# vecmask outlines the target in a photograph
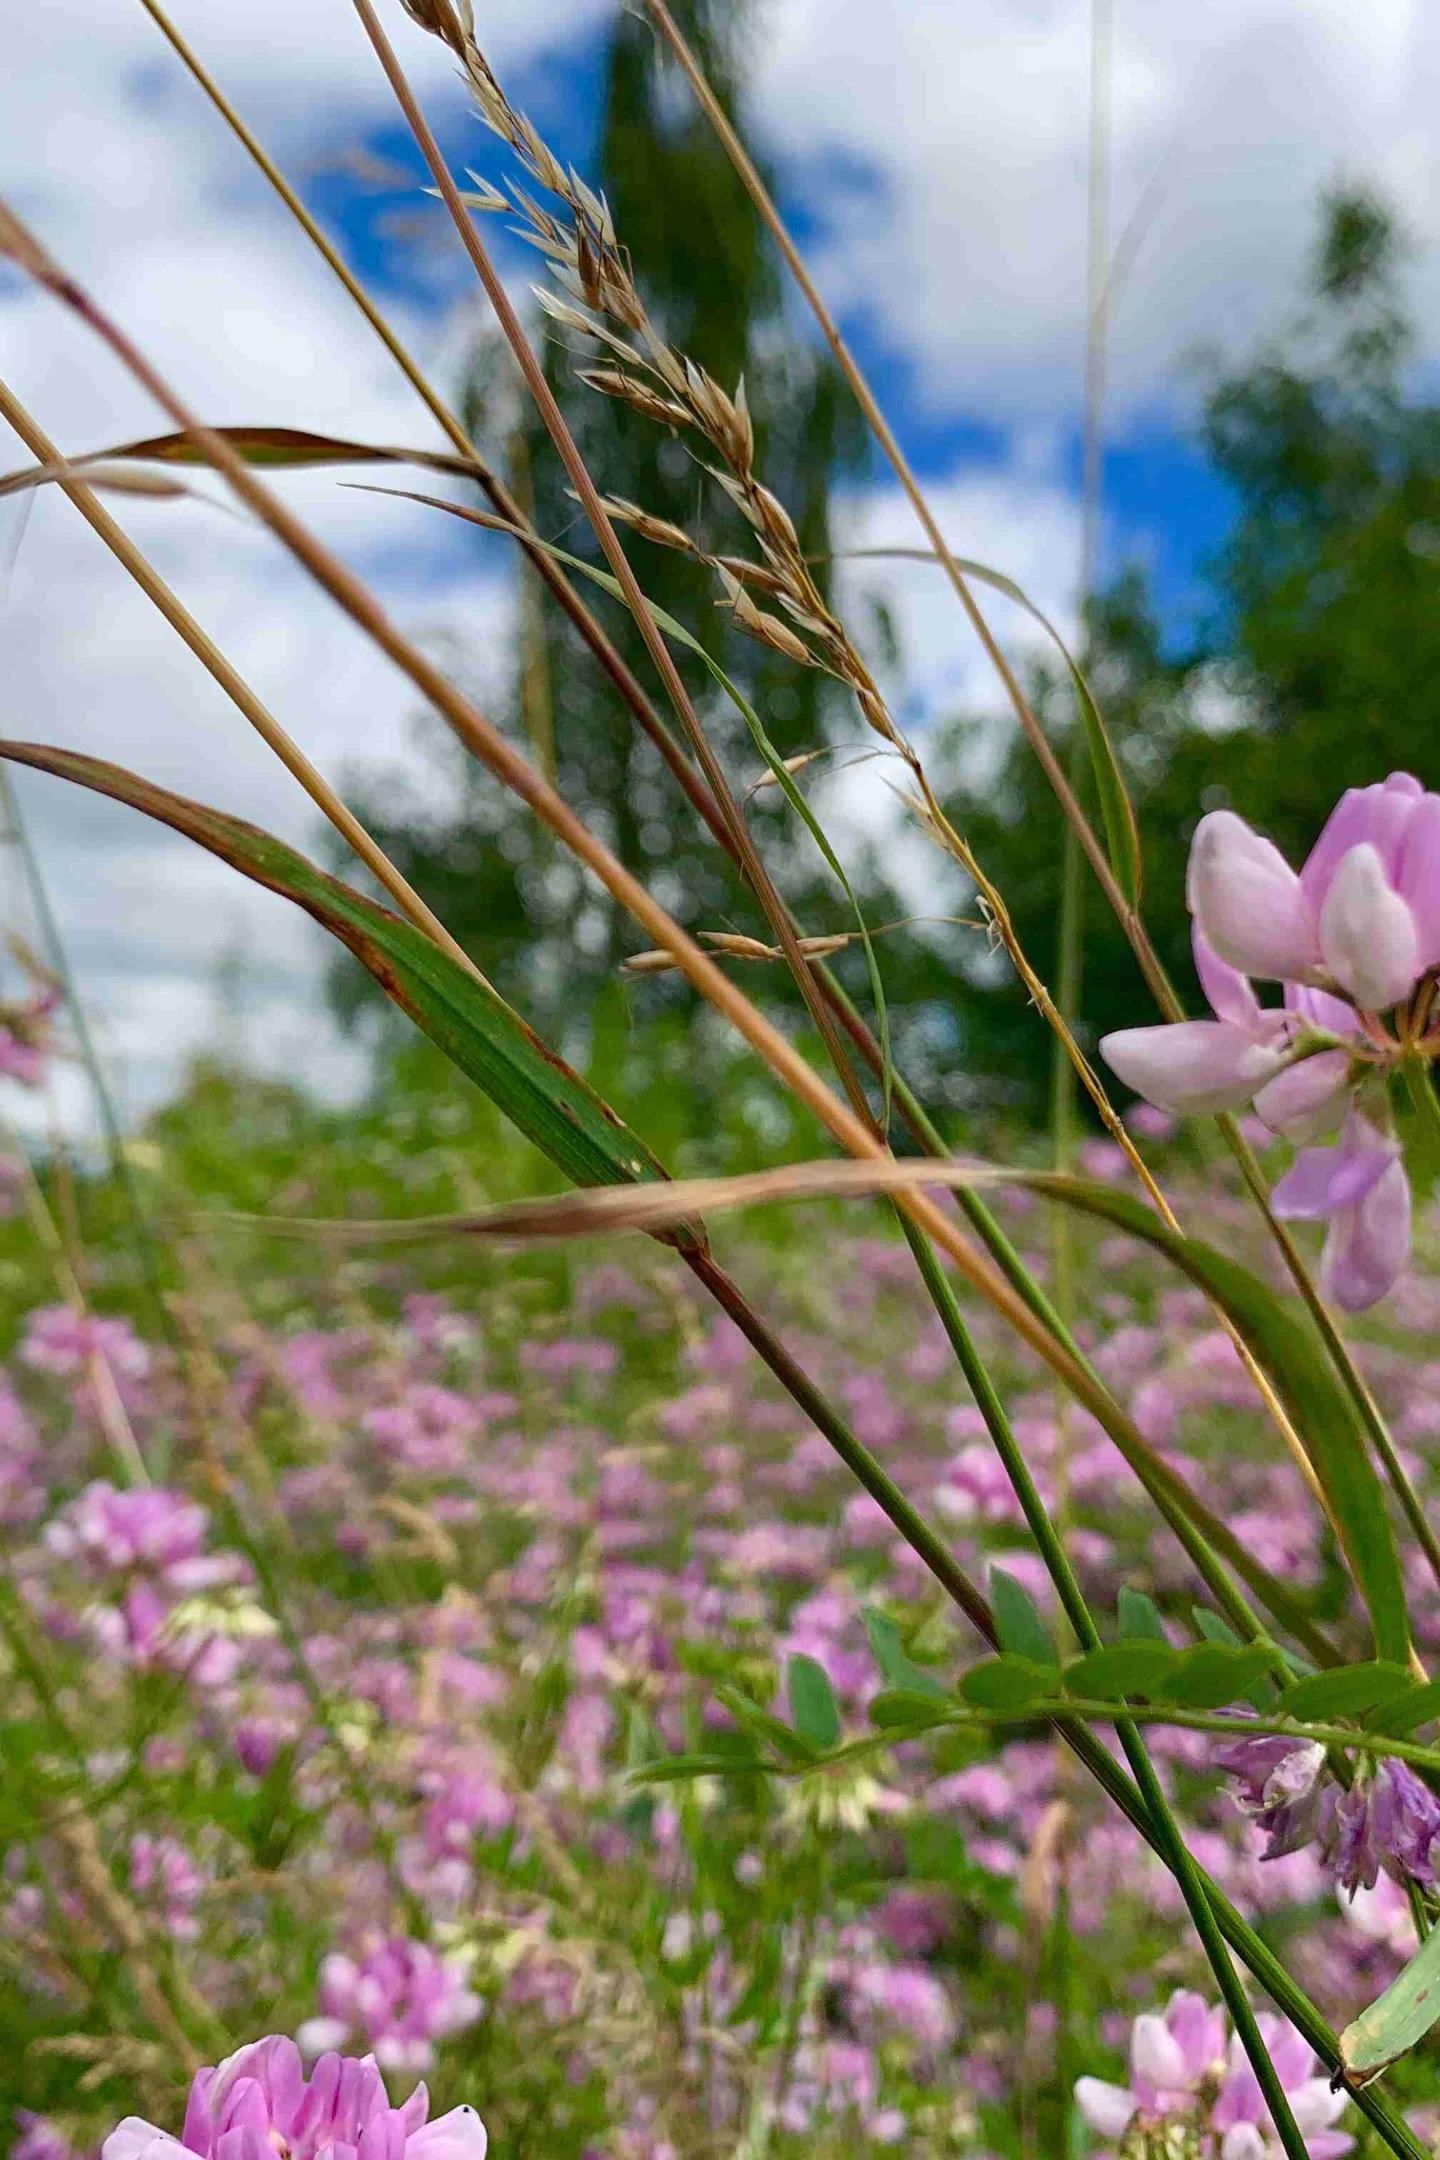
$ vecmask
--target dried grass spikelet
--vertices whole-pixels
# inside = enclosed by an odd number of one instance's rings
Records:
[[[692,416],[685,408],[632,376],[615,369],[600,368],[580,371],[579,379],[589,387],[605,395],[617,398],[650,419],[670,427],[691,425]]]
[[[787,957],[782,948],[744,934],[718,931],[701,931],[699,940],[711,950],[727,958],[774,963],[784,962]],[[853,941],[852,935],[844,933],[799,937],[796,942],[799,951],[806,960],[820,961],[846,949]],[[639,977],[673,972],[677,965],[672,955],[663,949],[634,954],[622,964],[622,973]]]
[[[713,566],[728,573],[733,577],[776,597],[783,596],[787,589],[786,583],[779,573],[768,566],[743,557],[728,555],[710,557]]]
[[[780,652],[798,664],[809,666],[819,665],[816,656],[798,635],[781,619],[758,608],[739,580],[721,566],[716,566],[724,592],[724,603],[738,628],[756,640]]]
[[[784,772],[792,778],[813,764],[832,754],[828,746],[808,751],[782,761]],[[767,770],[752,783],[748,793],[752,795],[780,786],[779,777],[775,772]]]
[[[690,536],[679,525],[646,511],[640,506],[624,498],[602,497],[603,506],[613,522],[622,524],[636,532],[639,537],[690,555],[698,555],[700,551]]]
[[[651,949],[629,956],[622,964],[622,973],[638,977],[661,974],[675,970],[678,964],[670,952],[663,949]]]
[[[455,47],[474,38],[474,23],[470,0],[400,0],[405,12],[423,29]]]

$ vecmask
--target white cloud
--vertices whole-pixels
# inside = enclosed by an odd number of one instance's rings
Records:
[[[993,469],[960,471],[935,492],[954,544],[1015,577],[1067,625],[1078,551],[1076,507],[1052,460],[1054,433],[1079,396],[1089,0],[759,0],[757,121],[792,185],[835,221],[816,259],[828,292],[847,308],[867,307],[939,417],[992,418],[1011,446]],[[136,0],[53,0],[10,10],[0,102],[0,185],[197,407],[215,420],[274,420],[385,440],[431,442],[431,428],[394,370],[174,60]],[[1440,167],[1433,128],[1440,59],[1422,1],[1212,0],[1204,9],[1115,0],[1116,230],[1154,185],[1153,207],[1114,330],[1118,424],[1173,400],[1181,357],[1199,336],[1247,339],[1285,313],[1309,238],[1315,189],[1338,170],[1378,174],[1426,241],[1440,222]],[[25,774],[20,779],[76,955],[135,1102],[163,1092],[188,1048],[213,1037],[218,960],[242,944],[255,967],[255,1050],[279,1068],[343,1076],[346,1058],[311,1022],[324,942],[288,909],[122,811]],[[313,834],[313,811],[63,501],[36,503],[0,615],[5,729],[115,757],[301,839]],[[118,513],[321,768],[404,753],[413,693],[260,533],[213,509],[120,503]],[[342,0],[175,0],[183,29],[293,174],[386,124],[392,111],[362,32]],[[485,664],[502,665],[508,591],[495,554],[415,508],[343,492],[325,475],[288,483],[294,499],[413,629],[457,625]],[[89,447],[162,424],[139,391],[53,303],[0,276],[0,370],[66,448]],[[850,576],[884,593],[901,620],[915,707],[957,706],[989,690],[982,655],[936,571],[895,565]],[[574,47],[608,17],[615,0],[486,0],[486,44],[502,68]],[[438,379],[449,379],[464,330],[461,291],[427,254],[398,324]],[[449,57],[386,0],[386,22],[432,108],[461,109]],[[917,538],[899,499],[883,490],[850,506],[856,545]],[[838,787],[854,817],[885,816],[874,767]],[[1033,634],[993,599],[986,603],[1010,648]],[[1433,347],[1440,299],[1420,285],[1421,315]],[[14,505],[0,507],[0,547],[15,530]]]
[[[866,168],[875,185],[843,188],[835,230],[817,257],[829,295],[850,309],[866,310],[903,357],[913,359],[931,405],[1004,419],[1078,404],[1084,303],[1090,6],[1087,0],[904,0],[880,9],[863,0],[773,0],[760,53],[763,124],[775,152],[814,191],[837,159]],[[1391,191],[1423,243],[1440,239],[1440,149],[1432,122],[1440,80],[1440,47],[1425,0],[1306,0],[1212,0],[1203,8],[1116,0],[1114,47],[1114,228],[1117,240],[1138,212],[1138,251],[1114,324],[1114,391],[1121,416],[1174,399],[1178,366],[1198,340],[1244,343],[1292,306],[1313,229],[1316,190],[1339,174],[1373,176]],[[1430,279],[1415,287],[1431,344],[1440,334],[1440,301]]]

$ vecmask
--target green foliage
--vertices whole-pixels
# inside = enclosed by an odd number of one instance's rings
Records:
[[[1209,571],[1210,607],[1187,649],[1168,649],[1141,573],[1126,572],[1091,607],[1085,658],[1136,806],[1149,863],[1145,916],[1163,961],[1194,1008],[1198,1005],[1179,865],[1193,825],[1206,809],[1231,803],[1297,861],[1303,858],[1340,791],[1402,766],[1432,785],[1440,780],[1431,721],[1440,656],[1436,561],[1440,548],[1440,405],[1413,389],[1406,369],[1411,338],[1396,286],[1398,240],[1389,214],[1371,193],[1345,190],[1325,199],[1307,307],[1281,336],[1238,366],[1211,372],[1199,442],[1235,500],[1234,524]],[[1042,973],[1053,979],[1060,891],[1055,804],[1028,748],[1018,740],[981,788],[965,778],[995,720],[959,719],[950,734],[956,820],[1007,899],[1020,937]],[[1012,982],[976,965],[959,993],[968,1069],[995,1099],[1040,1117],[1046,1073],[1033,1052],[1033,1016]],[[1097,894],[1085,906],[1084,1042],[1144,1019],[1151,1005],[1122,934]],[[1041,678],[1036,691],[1057,735],[1072,725],[1067,686]]]

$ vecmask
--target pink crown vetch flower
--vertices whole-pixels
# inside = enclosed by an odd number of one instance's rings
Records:
[[[1103,1039],[1101,1052],[1120,1078],[1157,1109],[1179,1115],[1236,1110],[1249,1103],[1272,1130],[1305,1149],[1274,1196],[1279,1215],[1330,1223],[1322,1273],[1326,1289],[1346,1310],[1363,1310],[1388,1293],[1407,1263],[1410,1241],[1410,1190],[1390,1115],[1387,1081],[1404,1055],[1429,1061],[1440,1054],[1440,1032],[1431,1025],[1432,978],[1440,962],[1440,799],[1407,773],[1343,796],[1298,874],[1271,843],[1226,809],[1202,817],[1192,843],[1186,886],[1196,966],[1214,1018],[1118,1031]],[[1261,1007],[1251,979],[1277,980],[1285,987],[1280,1008]],[[1343,1137],[1333,1154],[1310,1146],[1339,1128]]]
[[[299,2050],[291,2040],[273,2035],[247,2045],[216,2067],[199,2070],[193,2083],[180,2139],[136,2117],[126,2118],[105,2141],[100,2160],[282,2160],[485,2160],[487,2135],[475,2109],[462,2105],[431,2121],[426,2086],[418,2085],[400,2109],[392,2107],[375,2059],[323,2055],[306,2078]]]

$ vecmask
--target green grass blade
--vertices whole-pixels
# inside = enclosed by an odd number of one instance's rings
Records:
[[[242,820],[164,790],[113,764],[46,746],[0,741],[0,757],[52,774],[123,802],[183,834],[256,882],[294,901],[350,950],[386,993],[570,1180],[585,1185],[635,1184],[665,1178],[663,1166],[573,1068],[555,1054],[513,1009],[412,925],[321,870],[283,842]],[[691,1250],[704,1242],[693,1225],[666,1239]]]
[[[1170,1231],[1146,1204],[1123,1192],[1067,1176],[1040,1173],[1022,1180],[1061,1203],[1114,1224],[1164,1253],[1223,1310],[1274,1384],[1309,1455],[1334,1516],[1371,1619],[1377,1657],[1401,1666],[1409,1660],[1410,1636],[1403,1577],[1382,1486],[1351,1398],[1336,1378],[1315,1332],[1249,1269],[1208,1244]]]

